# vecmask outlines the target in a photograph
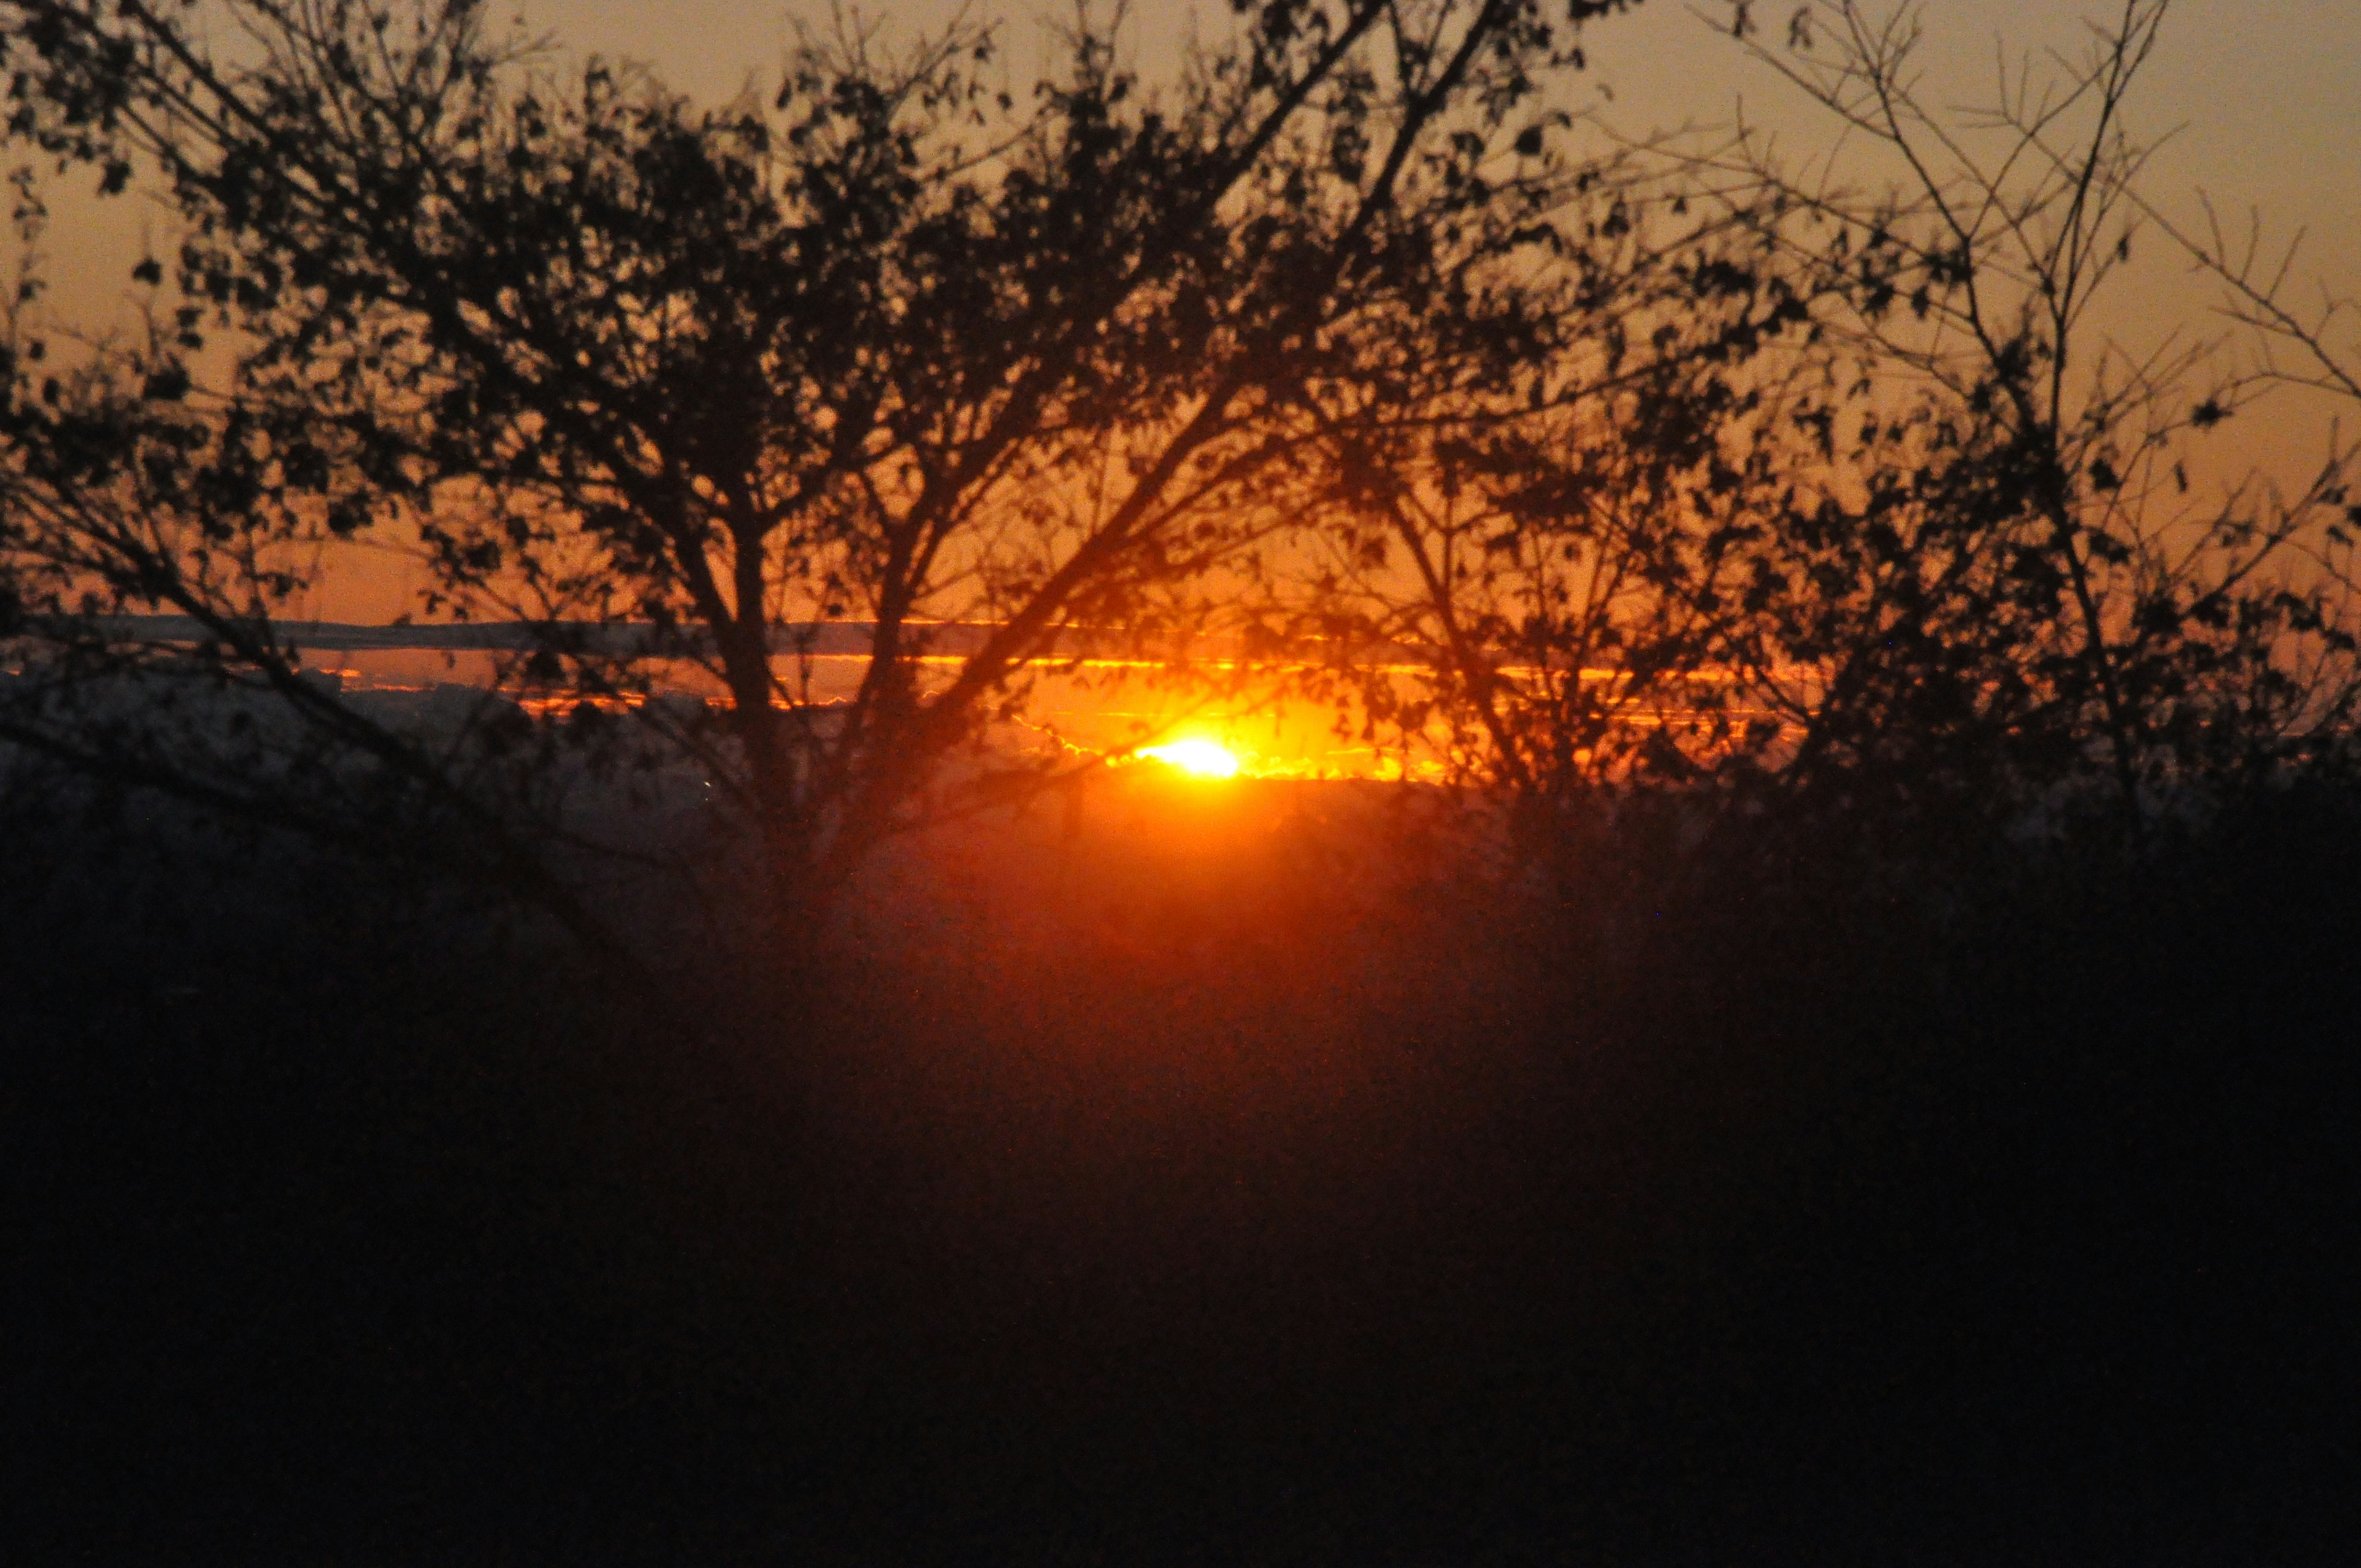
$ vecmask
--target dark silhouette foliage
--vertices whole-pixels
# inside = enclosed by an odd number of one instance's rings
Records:
[[[1255,0],[1169,82],[1133,81],[1088,13],[1048,80],[1005,95],[1000,40],[965,27],[895,55],[858,30],[803,38],[777,91],[708,110],[612,65],[559,76],[468,4],[0,0],[24,263],[0,349],[0,1519],[12,1561],[859,1563],[2323,1562],[2352,1539],[2361,872],[2347,452],[2290,491],[2191,479],[2293,377],[2335,390],[2342,350],[2220,245],[2189,247],[2297,368],[2222,353],[2129,360],[2090,307],[2148,229],[2123,105],[2165,9],[2132,0],[2059,74],[1964,118],[1910,99],[1913,12],[1809,5],[1765,55],[1900,170],[1889,185],[1805,181],[1746,134],[1616,145],[1565,107],[1588,0]],[[1311,699],[1425,781],[1190,780],[1004,742],[1046,676],[1115,659],[1216,699]],[[339,543],[412,538],[433,569],[426,641],[491,660],[491,689],[355,694],[316,667],[291,610]],[[126,268],[148,309],[145,335],[88,343],[41,315],[42,193],[55,178],[160,196],[184,227]],[[866,654],[855,690],[821,690],[817,659]],[[713,701],[664,689],[682,662],[703,666]]]
[[[11,1539],[27,1557],[419,1557],[446,1562],[1202,1562],[2119,1560],[2196,1563],[2331,1556],[2351,1523],[2353,1144],[2356,831],[2348,800],[2288,801],[2150,852],[2009,862],[1936,900],[1841,878],[1843,835],[1784,879],[1736,856],[1703,875],[1673,839],[1624,833],[1557,899],[1492,883],[1344,784],[1130,796],[1108,779],[1075,839],[1049,819],[945,845],[913,901],[875,896],[830,985],[818,1069],[790,1077],[771,1014],[732,1014],[725,975],[660,1006],[549,937],[405,915],[378,882],[288,850],[220,863],[181,827],[47,840],[123,860],[37,900],[14,883],[0,953],[5,992]]]
[[[2269,385],[2203,350],[2144,359],[2094,334],[2091,306],[2130,256],[2144,154],[2122,122],[2165,7],[2136,3],[2046,83],[2026,74],[1960,133],[1909,95],[1913,14],[1825,6],[1763,56],[1904,173],[1887,191],[1801,184],[1749,137],[1597,150],[1554,92],[1592,4],[1554,17],[1526,3],[1249,7],[1172,82],[1135,82],[1091,22],[1027,100],[996,87],[990,30],[956,30],[895,57],[858,31],[804,40],[773,99],[703,110],[598,61],[562,83],[472,8],[241,4],[227,8],[267,49],[216,60],[188,17],[27,3],[15,11],[14,138],[112,190],[150,176],[186,225],[174,254],[134,268],[155,309],[148,339],[55,366],[20,301],[9,357],[7,598],[24,671],[6,722],[16,743],[347,839],[433,818],[465,862],[591,927],[554,861],[581,842],[581,755],[627,793],[703,790],[774,881],[777,918],[795,930],[893,836],[1098,764],[1104,753],[1008,747],[1038,675],[1100,655],[1318,698],[1410,769],[1507,792],[1529,826],[1672,788],[1700,812],[1846,813],[1938,845],[1968,816],[1999,828],[2099,811],[2135,841],[2156,818],[2354,760],[2349,454],[2338,448],[2294,494],[2253,478],[2209,498],[2188,477],[2212,433]],[[424,740],[308,682],[277,615],[311,579],[320,543],[409,530],[433,563],[429,611],[519,623],[502,680],[571,720],[527,723],[505,699]],[[242,693],[236,726],[178,723],[134,690]],[[652,701],[660,668],[706,666],[720,704]],[[810,653],[869,655],[850,696],[818,689]],[[151,609],[196,632],[162,644],[123,617]]]
[[[522,668],[539,685],[594,700],[643,696],[645,654],[703,661],[729,698],[716,715],[637,707],[643,735],[700,771],[756,835],[793,907],[822,896],[876,843],[918,818],[950,762],[1016,701],[1030,668],[1112,634],[1157,645],[1205,627],[1207,574],[1279,523],[1308,484],[1306,383],[1429,353],[1460,277],[1521,245],[1520,215],[1544,213],[1565,172],[1542,154],[1548,81],[1578,64],[1574,28],[1617,4],[1273,5],[1240,8],[1230,35],[1153,93],[1115,67],[1112,37],[1081,23],[1065,69],[1020,99],[993,87],[991,33],[961,29],[892,58],[861,34],[806,40],[772,102],[700,112],[648,80],[598,62],[561,83],[489,31],[479,6],[230,4],[221,13],[262,44],[255,58],[212,53],[194,13],[34,3],[6,12],[16,139],[117,188],[148,169],[186,226],[175,255],[138,263],[160,318],[150,342],[60,381],[15,350],[10,469],[26,521],[7,542],[17,629],[44,635],[73,609],[160,608],[205,621],[200,658],[291,690],[268,618],[302,584],[302,546],[410,524],[432,557],[434,610],[504,610],[546,630]],[[849,702],[818,697],[796,655],[849,620],[873,660]],[[220,389],[199,391],[206,352],[235,362]],[[929,686],[921,662],[939,652],[958,663]],[[620,622],[641,633],[620,642],[581,631]]]
[[[1552,329],[1520,377],[1497,366],[1477,395],[1443,370],[1368,387],[1337,422],[1319,567],[1286,601],[1330,634],[1397,743],[1526,804],[1529,822],[1609,809],[1628,791],[1678,790],[1699,810],[1843,817],[1894,851],[2095,816],[2134,842],[2156,821],[2307,775],[2349,776],[2356,699],[2351,450],[2338,442],[2292,486],[2239,469],[2219,428],[2270,394],[2275,382],[2220,341],[2114,342],[2099,314],[2148,211],[2136,188],[2147,150],[2125,129],[2125,106],[2167,7],[2136,3],[2093,32],[2086,57],[2005,73],[1992,108],[1948,111],[1915,97],[1917,13],[1847,4],[1803,8],[1785,48],[1755,51],[1828,114],[1835,131],[1883,155],[1881,186],[1795,172],[1749,129],[1630,148],[1554,232],[1566,266],[1528,297]],[[2231,483],[2191,481],[2209,464]]]

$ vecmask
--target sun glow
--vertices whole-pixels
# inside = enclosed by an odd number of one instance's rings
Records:
[[[1240,758],[1218,742],[1208,739],[1193,738],[1142,749],[1137,754],[1164,763],[1181,772],[1202,778],[1233,778],[1242,771]]]

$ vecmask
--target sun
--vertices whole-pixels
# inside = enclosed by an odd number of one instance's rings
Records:
[[[1238,775],[1242,765],[1239,758],[1218,741],[1202,738],[1193,738],[1140,750],[1138,755],[1158,761],[1186,773],[1203,778],[1230,778]]]

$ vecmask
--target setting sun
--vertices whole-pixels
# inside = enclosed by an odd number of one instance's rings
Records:
[[[1182,772],[1203,778],[1229,778],[1236,776],[1242,771],[1239,758],[1219,742],[1202,738],[1192,738],[1141,750],[1137,755],[1156,760]]]

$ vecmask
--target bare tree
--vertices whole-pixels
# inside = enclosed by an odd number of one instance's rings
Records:
[[[1958,839],[2043,806],[2098,800],[2133,837],[2160,804],[2349,762],[2357,695],[2345,447],[2285,489],[2255,474],[2212,495],[2192,476],[2206,440],[2268,389],[2212,339],[2178,332],[2136,353],[2107,336],[2103,302],[2134,253],[2147,151],[2124,123],[2135,80],[2158,44],[2165,5],[2141,0],[2093,29],[2080,59],[2008,70],[1989,111],[1936,113],[1918,97],[1918,13],[1840,1],[1800,9],[1782,46],[1745,43],[1832,117],[1832,147],[1865,149],[1872,180],[1795,169],[1752,128],[1640,144],[1592,162],[1543,215],[1550,266],[1471,273],[1488,308],[1454,321],[1480,335],[1477,351],[1323,390],[1323,442],[1339,483],[1322,499],[1319,565],[1294,600],[1347,664],[1361,721],[1439,773],[1506,793],[1545,827],[1575,807],[1675,785],[1696,801],[1938,827]]]
[[[1978,622],[2004,608],[2020,630],[1989,646],[1999,661],[1960,695],[1971,704],[2021,685],[2025,705],[2001,729],[2095,749],[2125,821],[2136,825],[2159,788],[2228,771],[2250,775],[2344,746],[2356,701],[2350,559],[2342,529],[2353,451],[2335,444],[2310,477],[2284,488],[2254,473],[2212,499],[2190,477],[2198,446],[2265,389],[2224,357],[2220,341],[2177,330],[2137,348],[2107,335],[2098,304],[2133,258],[2146,214],[2138,184],[2153,148],[2126,127],[2126,103],[2162,35],[2169,0],[2126,0],[2075,58],[2004,68],[1994,101],[1982,111],[1937,113],[1919,95],[1920,10],[1828,0],[1800,8],[1783,48],[1747,39],[1757,57],[1828,112],[1846,136],[1881,154],[1893,183],[1865,192],[1784,167],[1752,132],[1693,166],[1810,221],[1786,229],[1794,261],[1827,280],[1816,296],[1844,307],[1824,316],[1886,409],[1868,408],[1850,461],[1888,479],[1851,488],[1871,499],[1905,473],[1921,487],[1956,456],[1982,521],[1930,557],[1905,548],[1913,619],[1932,589]],[[1815,686],[1835,698],[1850,661],[1818,664]]]
[[[2201,198],[2203,228],[2177,224],[2144,199],[2138,202],[2143,219],[2222,284],[2224,314],[2251,334],[2258,352],[2257,375],[2268,382],[2325,393],[2337,400],[2361,403],[2361,300],[2320,281],[2317,297],[2305,303],[2298,299],[2299,285],[2310,281],[2298,273],[2306,236],[2300,231],[2278,246],[2268,242],[2263,214],[2250,208],[2242,225],[2226,222],[2211,198]]]
[[[1341,481],[1328,499],[1301,602],[1339,650],[1360,650],[1358,706],[1427,770],[1540,803],[1645,776],[1681,777],[1758,740],[1727,675],[1744,657],[1745,542],[1774,494],[1783,465],[1767,431],[1789,405],[1774,356],[1809,323],[1808,302],[1748,214],[1721,210],[1690,215],[1683,192],[1626,157],[1583,164],[1576,194],[1550,212],[1542,229],[1550,265],[1483,279],[1491,313],[1478,354],[1442,354],[1381,384],[1325,388],[1325,445]]]

